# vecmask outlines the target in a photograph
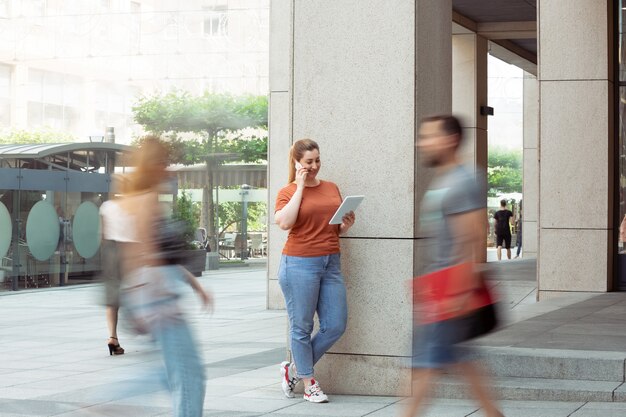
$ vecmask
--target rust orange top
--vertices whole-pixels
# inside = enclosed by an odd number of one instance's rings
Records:
[[[313,187],[305,187],[303,193],[297,219],[290,231],[282,253],[289,256],[311,257],[340,253],[339,236],[340,225],[330,225],[329,222],[334,214],[341,204],[342,198],[338,188],[334,183],[320,180],[320,185]],[[276,201],[275,212],[281,210],[291,199],[297,188],[296,183],[291,183],[280,190]]]

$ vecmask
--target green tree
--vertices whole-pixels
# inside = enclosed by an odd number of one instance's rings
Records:
[[[241,224],[242,216],[242,202],[226,202],[219,204],[219,211],[218,209],[221,229],[219,233],[220,237],[229,228],[232,226]],[[264,220],[267,214],[267,204],[263,202],[249,202],[247,210],[248,217],[247,222],[248,226],[248,230],[252,231],[265,229]]]
[[[488,175],[489,195],[494,196],[501,193],[505,193],[522,192],[522,150],[512,150],[498,147],[489,150],[488,161]]]
[[[206,92],[201,95],[193,95],[188,92],[179,90],[163,94],[161,93],[140,97],[132,109],[135,121],[144,127],[147,132],[161,136],[169,142],[173,162],[187,164],[206,163],[208,182],[203,193],[205,197],[203,202],[206,206],[205,219],[208,234],[213,238],[212,247],[217,248],[217,239],[212,191],[214,187],[213,172],[217,166],[228,160],[235,160],[245,162],[254,162],[267,159],[267,135],[244,135],[244,129],[251,128],[267,131],[268,116],[266,96],[218,94]]]
[[[177,197],[175,201],[173,218],[181,221],[185,223],[184,237],[186,242],[189,243],[195,240],[195,234],[199,224],[200,213],[197,205],[193,203],[191,196],[189,193],[183,190]]]
[[[71,143],[76,141],[76,137],[65,132],[57,131],[50,129],[35,129],[31,130],[19,129],[9,129],[0,132],[0,144],[28,144],[51,143]]]

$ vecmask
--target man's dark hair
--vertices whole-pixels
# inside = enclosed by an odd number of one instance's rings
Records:
[[[461,142],[463,137],[463,133],[460,120],[456,117],[452,115],[431,115],[433,116],[428,116],[422,119],[422,123],[430,122],[434,122],[441,121],[444,132],[448,135],[458,135],[458,140],[457,147]]]
[[[507,205],[507,201],[506,199],[502,199],[500,202],[501,207],[505,207]]]

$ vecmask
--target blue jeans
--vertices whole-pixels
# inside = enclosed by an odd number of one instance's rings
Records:
[[[290,341],[292,353],[299,378],[312,378],[314,373],[313,367],[332,345],[341,337],[345,330],[347,319],[347,310],[346,291],[343,277],[340,270],[340,256],[339,253],[316,257],[298,257],[282,255],[279,271],[279,282],[285,298],[290,325]],[[314,325],[314,316],[317,311],[320,324],[319,331],[311,338]]]
[[[183,319],[174,323],[157,326],[151,332],[161,349],[166,371],[169,388],[172,395],[174,417],[202,417],[205,392],[205,385],[204,366],[188,325]]]
[[[458,327],[448,321],[443,321],[420,326],[413,329],[413,345],[412,368],[442,369],[448,366],[468,361],[472,353],[471,347],[467,345],[453,342],[461,335],[464,334],[464,329]]]

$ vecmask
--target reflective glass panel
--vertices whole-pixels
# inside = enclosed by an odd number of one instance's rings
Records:
[[[0,257],[5,257],[10,247],[12,238],[12,225],[11,216],[6,206],[0,201]]]
[[[60,229],[59,218],[54,208],[51,204],[44,200],[35,204],[29,213],[26,224],[26,238],[29,249],[31,253],[37,260],[44,261],[51,257],[54,253],[59,243]]]
[[[100,244],[100,223],[98,207],[92,201],[84,201],[78,208],[75,213],[72,228],[72,233],[74,245],[79,255],[85,258],[92,258],[98,251]]]

